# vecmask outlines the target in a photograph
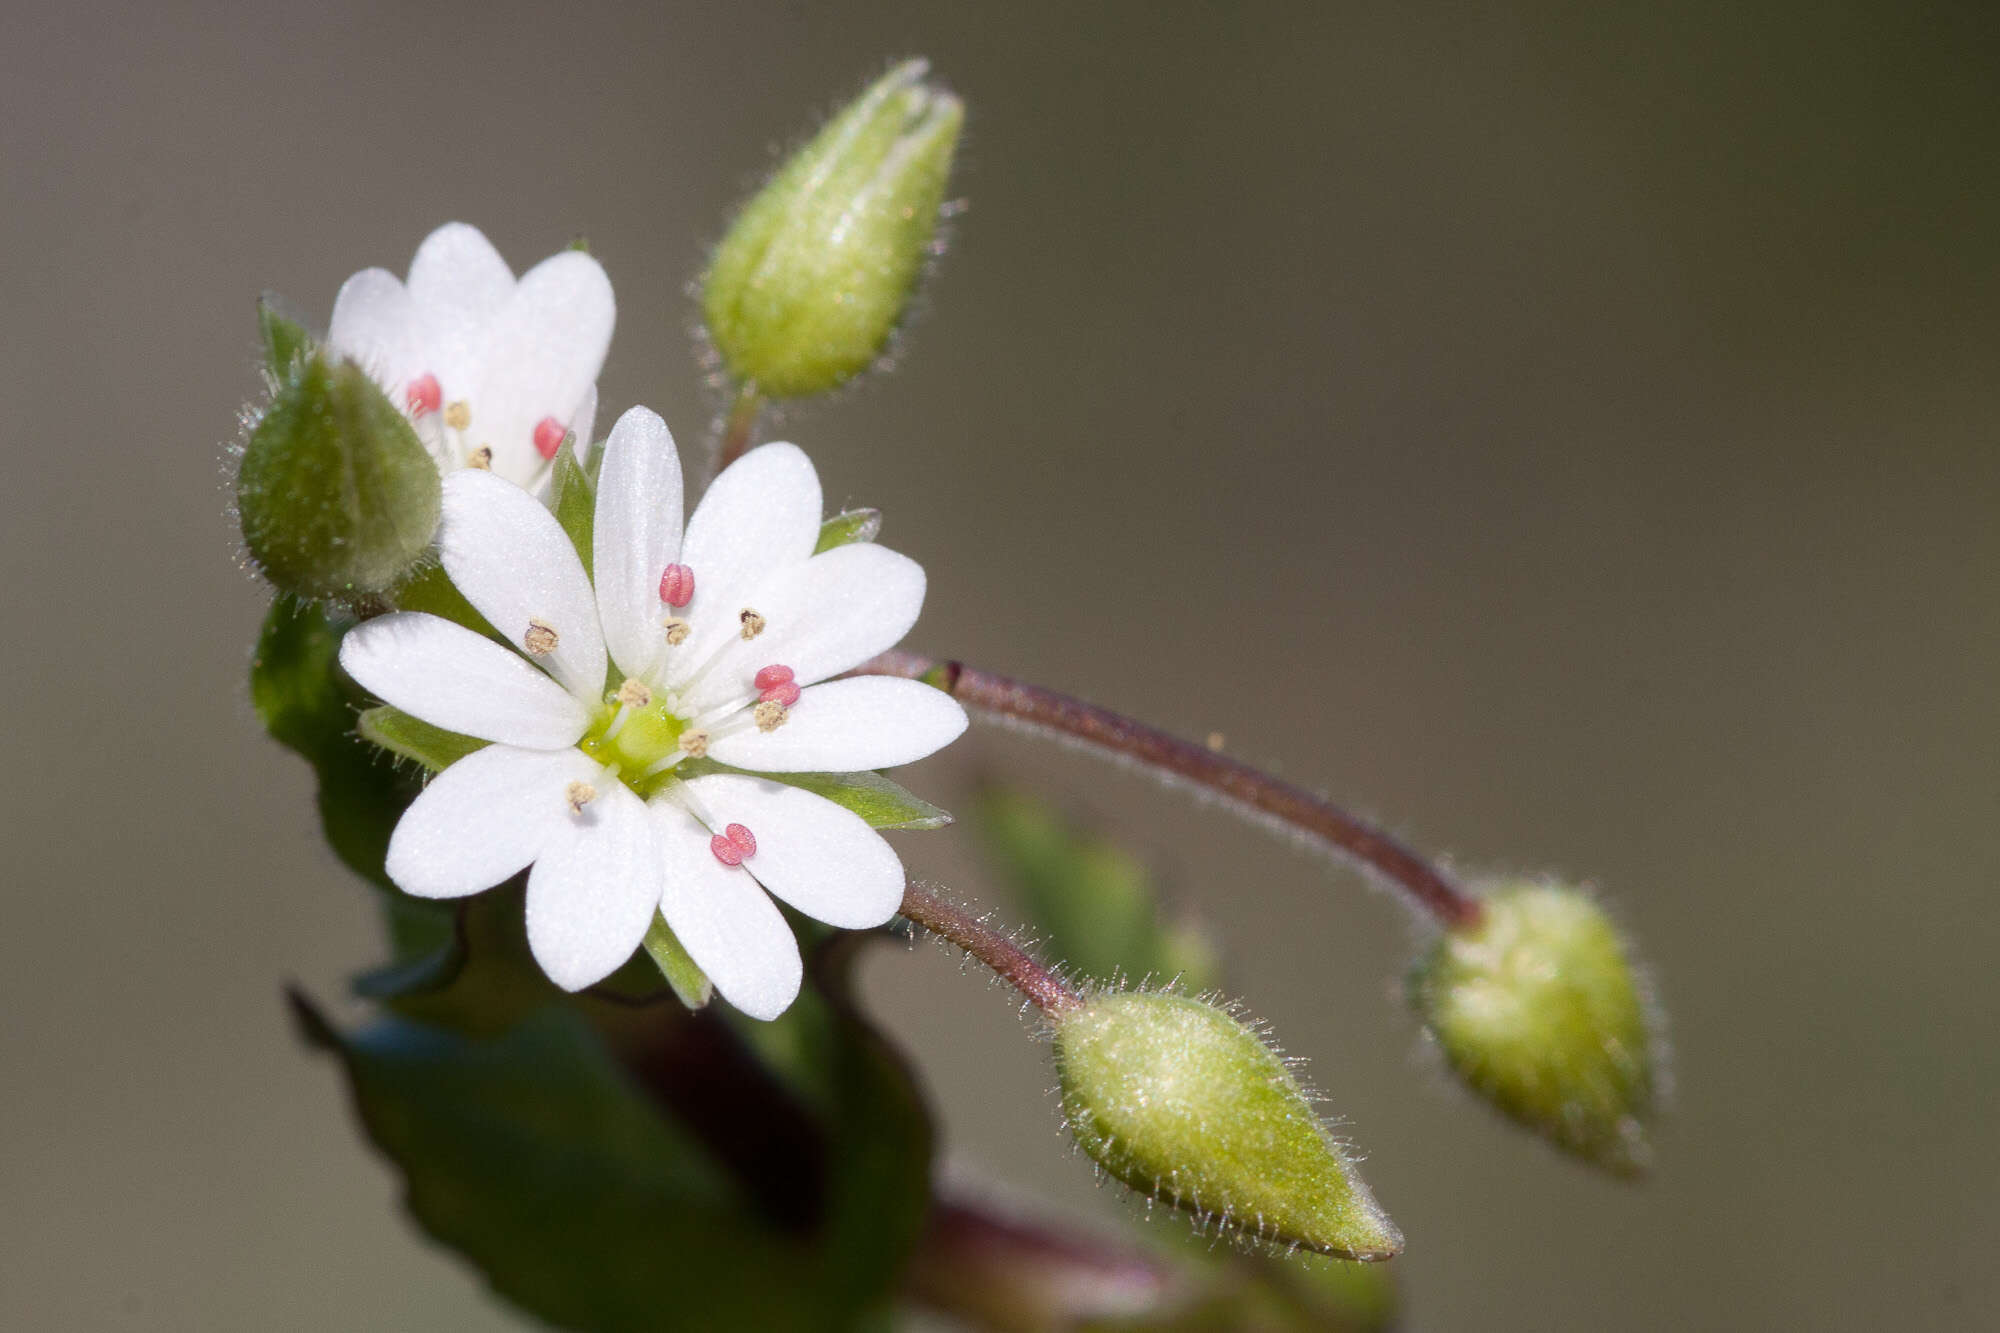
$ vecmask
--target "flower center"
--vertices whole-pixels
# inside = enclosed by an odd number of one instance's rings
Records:
[[[596,761],[617,770],[619,777],[643,796],[671,778],[671,769],[651,772],[662,761],[683,752],[682,737],[688,723],[671,711],[664,700],[642,687],[635,690],[621,690],[615,705],[607,709],[578,745]]]

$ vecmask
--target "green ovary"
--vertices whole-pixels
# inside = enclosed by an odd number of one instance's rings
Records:
[[[670,777],[671,769],[643,777],[652,766],[676,752],[686,723],[657,700],[642,707],[614,704],[604,712],[579,743],[579,748],[600,762],[616,769],[623,780],[644,796]]]

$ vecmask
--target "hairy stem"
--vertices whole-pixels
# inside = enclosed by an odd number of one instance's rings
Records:
[[[740,458],[750,445],[764,403],[753,383],[746,381],[739,389],[723,427],[716,466],[718,472]]]
[[[1083,1005],[1080,994],[1011,939],[962,908],[912,882],[907,884],[900,911],[905,917],[965,951],[1011,985],[1049,1017],[1054,1018]]]
[[[968,707],[1016,719],[1074,738],[1102,750],[1213,791],[1241,807],[1277,820],[1397,885],[1445,927],[1468,925],[1480,917],[1481,905],[1437,867],[1386,832],[1321,797],[1210,749],[1111,711],[1047,689],[948,661],[892,650],[861,666],[855,673],[920,678],[946,691]]]

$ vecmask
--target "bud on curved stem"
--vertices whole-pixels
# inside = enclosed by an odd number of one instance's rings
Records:
[[[1639,1175],[1651,1161],[1646,1127],[1653,1113],[1656,1087],[1655,1054],[1646,1001],[1624,945],[1598,904],[1579,890],[1555,884],[1511,883],[1488,894],[1480,920],[1448,930],[1410,970],[1410,1000],[1457,1074],[1486,1101],[1570,1152],[1619,1174]]]
[[[1285,1062],[1250,1028],[1217,1006],[1186,996],[1152,992],[1106,992],[1052,1018],[1063,1106],[1076,1142],[1103,1169],[1143,1194],[1257,1239],[1354,1260],[1385,1260],[1401,1252],[1403,1237],[1373,1198],[1339,1144],[1328,1134]]]
[[[886,347],[928,258],[964,112],[958,98],[922,83],[928,63],[914,59],[892,69],[824,127],[740,213],[714,254],[703,284],[703,311],[708,333],[727,370],[746,390],[772,398],[796,398],[831,390],[865,369]]]
[[[282,591],[306,599],[359,599],[385,593],[421,561],[437,526],[442,496],[437,468],[403,414],[358,366],[315,353],[297,363],[250,434],[237,479],[237,501],[243,537],[262,573]]]

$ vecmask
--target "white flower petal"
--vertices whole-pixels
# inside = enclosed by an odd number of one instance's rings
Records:
[[[590,582],[567,536],[550,512],[526,491],[490,473],[469,469],[452,473],[443,484],[443,513],[438,538],[441,560],[456,587],[491,624],[525,652],[532,621],[554,630],[556,642],[553,650],[528,654],[589,708],[601,702],[606,676],[606,657]]]
[[[674,441],[663,419],[646,408],[634,406],[620,417],[608,437],[598,483],[594,536],[593,573],[601,622],[610,656],[628,676],[644,675],[665,643],[661,624],[665,609],[658,593],[662,574],[679,555],[682,512],[682,476]]]
[[[709,756],[729,766],[767,772],[856,771],[891,767],[920,760],[956,739],[969,725],[964,709],[949,695],[921,682],[889,677],[861,677],[827,682],[805,689],[782,725],[767,733],[753,727],[713,739]]]
[[[425,898],[457,898],[497,885],[533,862],[570,815],[566,794],[569,782],[590,779],[599,767],[578,750],[530,750],[495,744],[461,759],[440,773],[404,812],[390,839],[385,868],[391,880],[406,892]]]
[[[801,957],[790,927],[774,903],[745,868],[722,865],[710,852],[711,833],[684,810],[662,797],[651,803],[665,863],[661,911],[683,947],[726,999],[745,1014],[766,1021],[779,1017],[797,996],[802,978]]]
[[[898,911],[904,888],[903,866],[891,846],[857,815],[817,794],[764,779],[736,774],[717,774],[687,780],[684,784],[696,810],[716,833],[740,822],[754,834],[757,851],[742,863],[772,893],[812,917],[837,927],[859,929],[883,925]]]
[[[473,380],[497,317],[516,288],[515,277],[500,254],[477,228],[454,221],[436,229],[423,241],[411,263],[407,284],[425,346],[432,363],[426,369],[438,376],[449,400],[465,396],[474,390]]]
[[[523,659],[477,633],[432,614],[401,612],[377,617],[349,631],[340,646],[340,664],[359,684],[384,701],[433,725],[478,738],[533,749],[556,749],[574,745],[588,727],[588,712],[576,699]]]
[[[792,667],[801,687],[847,671],[899,642],[917,619],[924,598],[925,578],[921,567],[905,556],[872,543],[837,547],[774,575],[744,601],[765,619],[765,630],[753,639],[730,642],[690,696],[689,705],[696,714],[754,692],[749,683],[762,665],[781,664]],[[710,611],[735,622],[742,608],[727,607]]]
[[[422,341],[409,292],[394,275],[378,267],[354,273],[342,286],[335,299],[326,345],[360,367],[376,381],[400,408],[404,406],[409,382],[427,372]]]
[[[685,612],[695,631],[677,653],[678,662],[701,662],[738,629],[734,619],[746,596],[779,570],[800,564],[812,556],[822,519],[822,491],[810,458],[795,445],[774,441],[749,452],[715,478],[689,519],[681,559],[695,572],[695,598]]]
[[[499,475],[524,483],[537,477],[548,465],[532,442],[537,424],[545,418],[568,422],[600,375],[615,322],[615,303],[610,283],[598,261],[583,252],[569,251],[548,258],[525,275],[493,321],[478,379],[471,393],[472,420],[465,436],[472,446],[486,445],[494,450],[492,469]]]
[[[526,904],[527,933],[531,951],[547,975],[565,990],[576,991],[597,982],[626,962],[642,941],[660,899],[661,858],[653,820],[636,794],[612,777],[600,776],[594,784],[597,796],[573,814],[567,806],[530,872]]]

